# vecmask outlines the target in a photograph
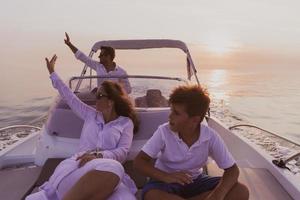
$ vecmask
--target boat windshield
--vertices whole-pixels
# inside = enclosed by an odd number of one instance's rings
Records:
[[[136,107],[145,108],[164,107],[168,107],[168,100],[169,96],[172,91],[176,86],[188,84],[186,80],[179,78],[173,77],[151,76],[145,76],[134,75],[130,76],[110,76],[110,80],[116,80],[121,79],[125,81],[129,81],[131,88],[130,98],[134,101]],[[81,81],[81,86],[77,94],[83,101],[87,100],[88,104],[95,104],[94,94],[97,89],[97,84],[101,83],[102,81],[107,80],[107,76],[87,76],[83,77],[72,77],[69,82],[69,86],[73,91],[79,81]]]

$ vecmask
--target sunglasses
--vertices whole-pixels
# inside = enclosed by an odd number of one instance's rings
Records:
[[[97,100],[101,99],[103,97],[108,97],[108,95],[100,93],[99,91],[97,94],[96,92],[96,96],[95,94]]]

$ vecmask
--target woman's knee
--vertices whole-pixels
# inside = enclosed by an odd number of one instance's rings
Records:
[[[116,175],[121,179],[123,178],[125,172],[123,167],[121,163],[117,161],[110,159],[97,159],[90,161],[95,163],[95,167],[94,169],[99,171],[108,172],[112,173]]]
[[[119,177],[113,173],[104,171],[92,170],[82,176],[76,184],[65,194],[64,199],[68,200],[69,199],[107,199],[113,192],[115,188],[116,188],[120,181]]]

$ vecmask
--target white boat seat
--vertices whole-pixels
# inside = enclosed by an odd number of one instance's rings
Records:
[[[293,200],[290,196],[275,178],[267,169],[257,168],[239,168],[240,169],[239,182],[240,182],[244,184],[248,187],[250,194],[250,200],[265,200],[269,199],[276,200]],[[210,162],[207,167],[208,174],[211,176],[220,176],[223,174],[223,170],[219,168],[218,168],[216,164],[212,162]]]
[[[46,125],[47,131],[50,135],[55,136],[70,138],[80,138],[81,132],[83,125],[83,120],[73,113],[73,111],[69,109],[65,109],[57,108],[52,111],[52,118],[47,121]],[[164,124],[162,123],[167,122],[169,113],[169,108],[162,108],[158,110],[154,109],[150,109],[142,110],[137,112],[140,122],[140,126],[139,131],[135,134],[134,139],[146,139],[150,138],[159,125]]]

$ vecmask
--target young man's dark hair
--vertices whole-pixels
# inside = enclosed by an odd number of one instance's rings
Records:
[[[100,50],[101,49],[102,51],[103,49],[106,55],[110,55],[111,59],[114,60],[115,56],[115,52],[114,48],[113,48],[109,46],[101,46]]]
[[[210,99],[207,91],[200,86],[196,85],[191,85],[193,86],[180,86],[173,90],[172,94],[170,96],[169,103],[172,104],[183,104],[187,113],[190,117],[195,116],[201,116],[201,121],[204,119],[205,115],[208,110],[210,102]]]

